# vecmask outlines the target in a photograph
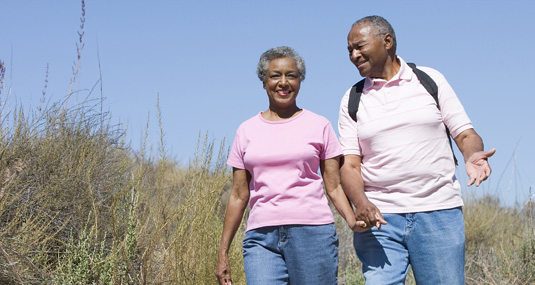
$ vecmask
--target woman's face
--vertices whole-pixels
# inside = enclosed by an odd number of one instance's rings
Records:
[[[297,65],[293,59],[289,58],[279,58],[270,60],[264,81],[264,88],[269,96],[270,106],[280,108],[296,107],[296,98],[300,88],[300,79]]]

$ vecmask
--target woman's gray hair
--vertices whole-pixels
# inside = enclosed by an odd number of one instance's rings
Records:
[[[305,78],[306,70],[305,63],[303,59],[295,50],[290,47],[284,46],[280,46],[268,50],[262,54],[258,63],[257,68],[257,73],[258,77],[262,82],[265,79],[269,64],[271,60],[282,58],[290,58],[294,60],[297,66],[300,81],[303,81]]]
[[[377,36],[382,36],[388,33],[392,36],[393,42],[393,48],[395,52],[397,47],[397,43],[396,36],[394,30],[389,22],[381,16],[374,15],[372,16],[368,16],[360,19],[354,23],[351,27],[352,28],[358,25],[368,23],[374,28],[376,37]]]

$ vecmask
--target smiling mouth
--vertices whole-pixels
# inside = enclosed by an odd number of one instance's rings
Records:
[[[277,94],[281,96],[286,96],[290,94],[290,91],[288,90],[279,90],[281,91],[277,91]]]
[[[357,63],[356,67],[359,69],[363,68],[362,67],[366,62],[367,61],[363,61],[365,62]]]

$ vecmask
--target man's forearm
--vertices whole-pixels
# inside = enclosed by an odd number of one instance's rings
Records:
[[[476,152],[484,150],[483,142],[480,136],[472,129],[468,129],[459,134],[454,140],[457,146],[461,152],[463,156],[465,163],[470,157],[470,156]]]
[[[356,206],[360,204],[364,201],[368,200],[364,190],[364,184],[361,176],[361,172],[351,167],[347,166],[341,168],[341,183],[344,191],[346,195],[352,203]]]

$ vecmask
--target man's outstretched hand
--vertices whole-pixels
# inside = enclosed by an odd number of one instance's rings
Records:
[[[484,151],[479,151],[474,153],[466,160],[465,165],[466,171],[470,179],[467,185],[468,187],[475,183],[476,188],[484,181],[488,178],[491,173],[491,169],[487,159],[496,153],[496,149],[492,149],[486,152]]]

